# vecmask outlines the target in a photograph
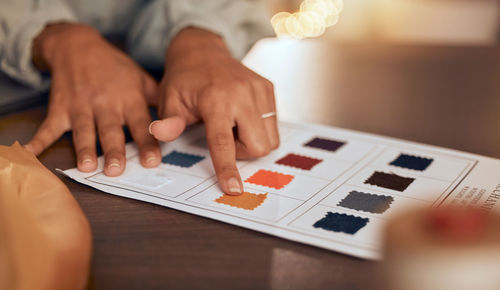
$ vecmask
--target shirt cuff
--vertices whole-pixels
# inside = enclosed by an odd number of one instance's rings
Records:
[[[242,59],[246,54],[250,48],[257,40],[266,36],[272,35],[272,30],[270,24],[266,27],[267,21],[248,21],[245,26],[241,23],[228,25],[226,20],[218,18],[217,15],[193,15],[183,19],[175,24],[168,32],[164,45],[165,49],[181,30],[188,27],[194,27],[207,30],[222,37],[232,56],[237,59]]]
[[[228,25],[225,25],[216,19],[208,17],[193,16],[183,19],[177,23],[170,29],[168,34],[164,40],[164,47],[166,48],[180,31],[186,28],[190,27],[194,27],[206,30],[218,35],[223,38],[226,45],[233,56],[234,57],[239,58],[241,53],[235,45],[230,45],[234,42],[232,38],[232,32]]]
[[[0,69],[10,77],[32,88],[42,90],[48,88],[49,78],[44,78],[42,74],[32,63],[32,47],[35,37],[45,28],[47,24],[57,22],[74,22],[76,18],[72,15],[68,15],[60,17],[50,17],[43,15],[35,15],[25,22],[17,26],[8,36],[6,44],[4,54],[1,58],[0,63]]]

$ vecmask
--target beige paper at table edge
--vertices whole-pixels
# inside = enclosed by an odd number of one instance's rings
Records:
[[[91,252],[91,231],[87,220],[73,196],[61,180],[41,164],[33,154],[16,142],[11,146],[0,146],[0,289],[82,289],[86,286],[89,269]]]

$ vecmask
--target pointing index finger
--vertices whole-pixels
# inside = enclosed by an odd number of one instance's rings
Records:
[[[235,142],[232,130],[232,121],[229,119],[222,116],[211,116],[205,119],[206,129],[207,141],[219,184],[224,192],[231,195],[240,195],[243,191],[242,182],[236,164]]]

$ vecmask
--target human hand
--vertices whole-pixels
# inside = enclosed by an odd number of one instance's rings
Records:
[[[26,145],[27,149],[38,155],[54,142],[66,131],[73,130],[73,139],[77,160],[77,166],[80,171],[87,172],[94,171],[97,167],[96,144],[96,125],[105,160],[104,173],[109,176],[119,176],[125,168],[125,139],[122,125],[128,125],[132,136],[139,148],[141,164],[145,167],[156,167],[162,161],[158,143],[147,131],[151,118],[146,104],[157,98],[158,89],[155,80],[143,70],[125,54],[107,42],[94,29],[84,25],[72,24],[56,24],[45,28],[36,38],[33,48],[33,60],[38,69],[50,71],[52,82],[47,116],[31,141]]]
[[[276,117],[262,118],[262,114],[276,111],[274,95],[272,83],[245,67],[238,61],[232,58],[224,43],[220,37],[207,31],[194,28],[187,28],[179,33],[170,45],[166,53],[165,73],[160,85],[159,115],[162,120],[153,122],[150,127],[150,132],[160,141],[172,141],[180,135],[187,125],[201,120],[205,122],[207,141],[219,184],[225,193],[236,195],[241,194],[243,190],[242,181],[236,166],[236,158],[244,159],[264,156],[279,146],[279,137]]]

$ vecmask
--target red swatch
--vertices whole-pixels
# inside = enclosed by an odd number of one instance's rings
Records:
[[[288,184],[293,180],[294,176],[266,170],[258,170],[255,174],[248,178],[245,182],[277,189],[281,189]]]
[[[311,169],[322,161],[323,160],[319,159],[303,156],[295,154],[289,154],[277,161],[275,162],[278,164],[297,168],[305,170],[311,170]]]

